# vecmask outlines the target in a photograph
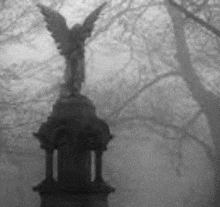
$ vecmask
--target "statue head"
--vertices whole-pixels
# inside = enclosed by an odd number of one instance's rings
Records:
[[[71,31],[76,30],[80,30],[82,26],[82,25],[78,23],[74,25],[71,29]]]
[[[70,35],[73,41],[74,40],[78,40],[82,39],[82,41],[85,41],[84,34],[84,30],[82,26],[83,25],[76,23],[78,24],[75,24],[70,30],[70,34],[72,35]]]

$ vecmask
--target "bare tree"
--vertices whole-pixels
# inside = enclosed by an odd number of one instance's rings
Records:
[[[200,24],[204,27],[218,36],[220,36],[220,31],[196,16],[177,4],[172,3],[170,4],[175,6],[174,8],[170,6],[169,2],[167,0],[167,6],[173,25],[176,42],[177,51],[176,56],[178,62],[180,66],[182,72],[182,76],[186,83],[193,97],[199,105],[201,109],[202,113],[204,113],[207,119],[209,126],[214,145],[214,151],[210,157],[214,165],[215,175],[214,181],[215,185],[215,196],[214,205],[217,207],[220,203],[219,197],[220,193],[220,176],[219,178],[220,170],[220,162],[219,164],[220,156],[220,141],[219,137],[220,131],[219,127],[220,121],[219,100],[220,100],[219,96],[210,91],[205,88],[196,72],[195,67],[191,64],[190,53],[187,45],[184,28],[184,20],[179,10],[195,21]]]

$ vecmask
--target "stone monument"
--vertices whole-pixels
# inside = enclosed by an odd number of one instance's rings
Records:
[[[42,124],[38,132],[33,134],[39,141],[43,150],[45,150],[45,179],[38,185],[32,189],[38,192],[41,198],[41,207],[108,207],[107,197],[110,193],[114,192],[114,188],[105,183],[102,177],[102,154],[107,149],[107,145],[112,138],[109,128],[105,121],[97,117],[94,105],[88,98],[80,94],[81,86],[85,79],[85,69],[84,58],[85,40],[90,37],[97,19],[106,4],[105,2],[87,17],[82,25],[78,24],[69,29],[63,16],[57,12],[47,7],[40,4],[38,6],[45,19],[48,29],[51,33],[60,50],[60,54],[63,55],[66,61],[65,82],[61,87],[60,96],[54,106],[50,116],[46,122]],[[55,179],[53,174],[54,152],[57,149],[57,179]],[[93,164],[91,153],[94,152],[95,157],[95,161]],[[93,180],[91,175],[92,169],[95,169]]]

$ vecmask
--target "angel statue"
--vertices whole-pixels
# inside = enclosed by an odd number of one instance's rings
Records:
[[[57,44],[58,44],[57,48],[60,50],[60,54],[65,57],[66,63],[65,84],[65,88],[69,94],[73,94],[80,91],[82,83],[85,81],[85,62],[84,58],[85,48],[85,40],[90,37],[94,27],[94,24],[98,18],[99,15],[103,9],[106,4],[106,2],[101,5],[89,15],[87,16],[82,25],[80,24],[75,24],[70,30],[67,26],[65,18],[60,14],[56,11],[52,9],[41,4],[37,4],[40,10],[44,17],[47,24],[47,29],[51,32],[52,36]]]

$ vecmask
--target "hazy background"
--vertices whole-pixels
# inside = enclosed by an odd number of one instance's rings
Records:
[[[209,206],[213,193],[213,167],[207,154],[208,149],[213,150],[213,141],[210,135],[206,118],[200,110],[199,104],[192,97],[189,89],[181,76],[172,72],[180,70],[178,62],[175,58],[176,48],[171,19],[167,10],[167,1],[141,0],[109,0],[107,6],[97,22],[93,36],[87,41],[86,52],[86,82],[83,86],[83,93],[93,101],[97,108],[97,114],[107,121],[115,137],[104,156],[104,178],[116,189],[116,193],[109,195],[110,207],[201,207]],[[32,187],[40,182],[44,177],[44,155],[37,142],[32,135],[48,117],[59,92],[59,87],[63,80],[63,75],[65,67],[64,60],[58,53],[55,43],[46,29],[45,24],[36,4],[40,2],[55,9],[65,16],[69,26],[82,21],[91,11],[104,1],[98,0],[54,0],[41,1],[27,0],[1,0],[0,5],[0,101],[0,207],[10,207],[39,206],[39,198],[36,192],[32,192]],[[219,44],[218,39],[190,20],[185,19],[184,26],[192,63],[204,87],[219,97]],[[199,2],[187,0],[188,4],[183,5],[193,12],[195,7],[201,9],[196,14],[206,19],[209,13],[213,25],[219,28],[219,21],[218,2],[200,8]]]

